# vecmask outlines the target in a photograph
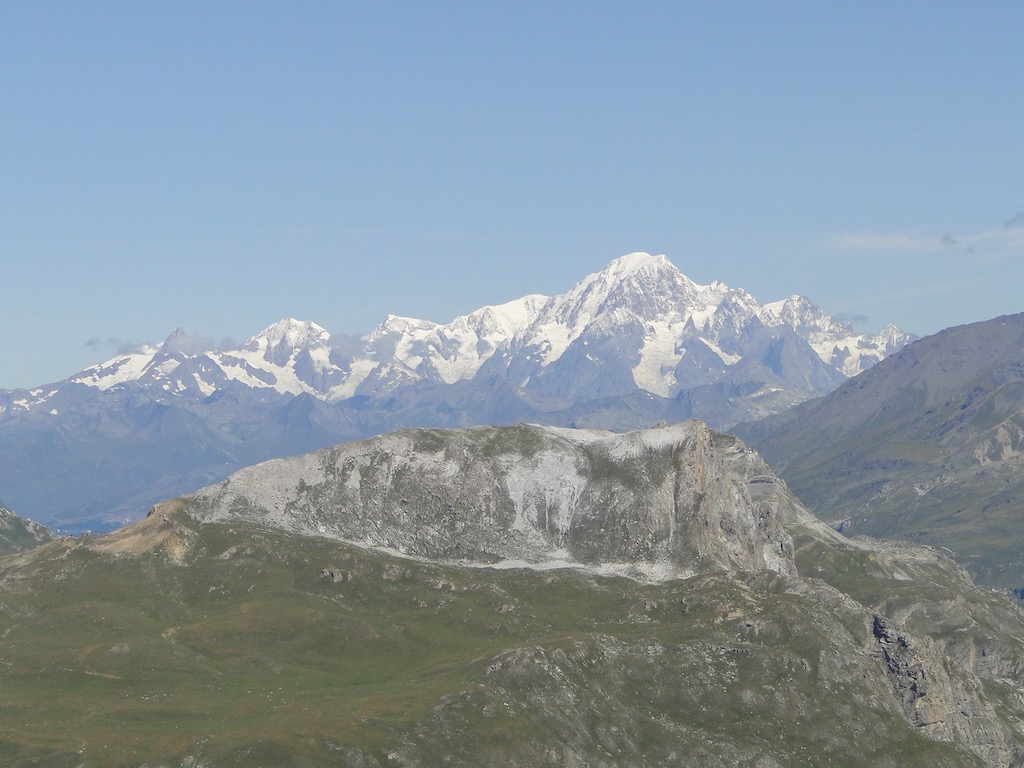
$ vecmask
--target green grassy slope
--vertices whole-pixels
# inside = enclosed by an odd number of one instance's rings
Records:
[[[1001,642],[1003,664],[1016,665],[1022,643],[1002,639],[1024,627],[1007,602],[964,589],[960,575],[925,564],[919,573],[893,575],[867,555],[819,550],[811,538],[801,543],[802,566],[860,595],[858,604],[824,582],[765,574],[711,574],[654,586],[566,570],[548,572],[454,568],[399,559],[330,542],[220,525],[193,526],[179,515],[145,522],[141,534],[59,542],[0,562],[0,764],[44,766],[382,766],[586,765],[623,766],[969,766],[984,763],[966,744],[929,738],[928,724],[915,726],[873,627],[876,606],[891,600],[894,583],[923,605],[939,580],[963,602],[963,615],[995,615],[983,643]],[[985,699],[1005,709],[1001,668],[993,673]],[[962,669],[937,670],[935,680],[963,677]],[[937,623],[927,630],[938,637],[958,629]],[[1008,707],[1000,717],[1013,724],[1020,713]]]

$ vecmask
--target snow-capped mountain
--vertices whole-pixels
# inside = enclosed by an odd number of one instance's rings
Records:
[[[530,295],[498,306],[487,306],[444,324],[392,315],[363,339],[357,352],[333,346],[330,332],[315,323],[287,318],[268,327],[234,350],[188,350],[188,337],[178,328],[161,344],[122,355],[82,371],[66,380],[105,391],[132,383],[172,396],[204,397],[240,386],[294,395],[307,393],[327,402],[338,402],[356,395],[379,396],[416,382],[448,384],[502,371],[516,391],[543,401],[578,400],[578,387],[563,385],[562,378],[579,378],[581,370],[592,369],[604,379],[594,394],[615,396],[636,389],[664,397],[716,380],[751,353],[759,333],[803,340],[819,359],[808,364],[821,368],[833,386],[902,348],[913,338],[891,325],[874,335],[857,333],[800,295],[762,306],[748,292],[716,282],[704,286],[693,282],[664,256],[634,253],[620,258],[559,296]],[[47,401],[58,384],[36,389],[9,404],[8,408],[29,410]]]
[[[620,257],[559,296],[530,295],[500,305],[484,307],[444,324],[392,315],[364,338],[334,336],[316,323],[288,318],[273,324],[234,349],[218,349],[177,329],[164,341],[95,365],[61,382],[27,390],[0,391],[0,461],[9,471],[0,481],[0,495],[43,522],[64,524],[71,515],[84,519],[99,515],[137,516],[146,510],[139,502],[178,494],[217,480],[244,464],[408,426],[460,426],[521,421],[623,430],[697,417],[717,428],[776,412],[832,390],[846,379],[903,347],[912,337],[891,326],[875,336],[857,333],[800,295],[763,306],[748,292],[719,283],[696,284],[663,256],[635,253]],[[60,483],[39,479],[39,466],[60,468]]]
[[[122,355],[87,369],[69,378],[67,382],[80,383],[104,391],[132,382],[174,395],[195,395],[206,397],[217,391],[239,385],[253,389],[271,389],[282,394],[298,394],[304,391],[317,391],[316,381],[335,370],[330,361],[329,332],[314,323],[297,321],[289,318],[278,322],[248,340],[238,349],[227,351],[187,351],[187,336],[179,327],[160,345],[144,347],[136,352]]]

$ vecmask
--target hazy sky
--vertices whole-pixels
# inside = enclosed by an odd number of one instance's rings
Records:
[[[528,293],[560,293],[620,255],[637,250],[664,253],[692,279],[746,288],[762,303],[800,292],[867,331],[891,322],[917,333],[1024,310],[1024,9],[1020,2],[484,2],[74,2],[0,3],[0,308],[0,387],[25,387],[55,381],[110,356],[125,341],[159,341],[178,325],[195,334],[241,340],[286,315],[313,320],[337,333],[366,333],[390,312],[440,321]]]

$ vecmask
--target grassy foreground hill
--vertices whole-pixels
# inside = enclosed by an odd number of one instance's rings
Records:
[[[799,577],[771,572],[712,572],[653,585],[576,570],[461,568],[401,558],[328,540],[237,524],[196,524],[182,505],[167,505],[148,519],[108,536],[65,539],[0,561],[0,764],[16,766],[490,766],[1011,766],[1024,757],[1020,679],[1024,666],[1024,618],[1005,597],[977,590],[954,563],[923,547],[844,541],[789,515]]]

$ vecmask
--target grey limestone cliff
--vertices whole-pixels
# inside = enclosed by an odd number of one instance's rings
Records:
[[[487,563],[577,564],[659,579],[715,570],[770,570],[795,574],[791,541],[779,522],[778,494],[788,494],[759,458],[735,439],[715,433],[698,421],[675,426],[624,434],[523,425],[507,428],[481,427],[463,430],[410,430],[243,469],[223,483],[185,497],[191,514],[200,521],[246,520],[398,551],[416,557]]]

